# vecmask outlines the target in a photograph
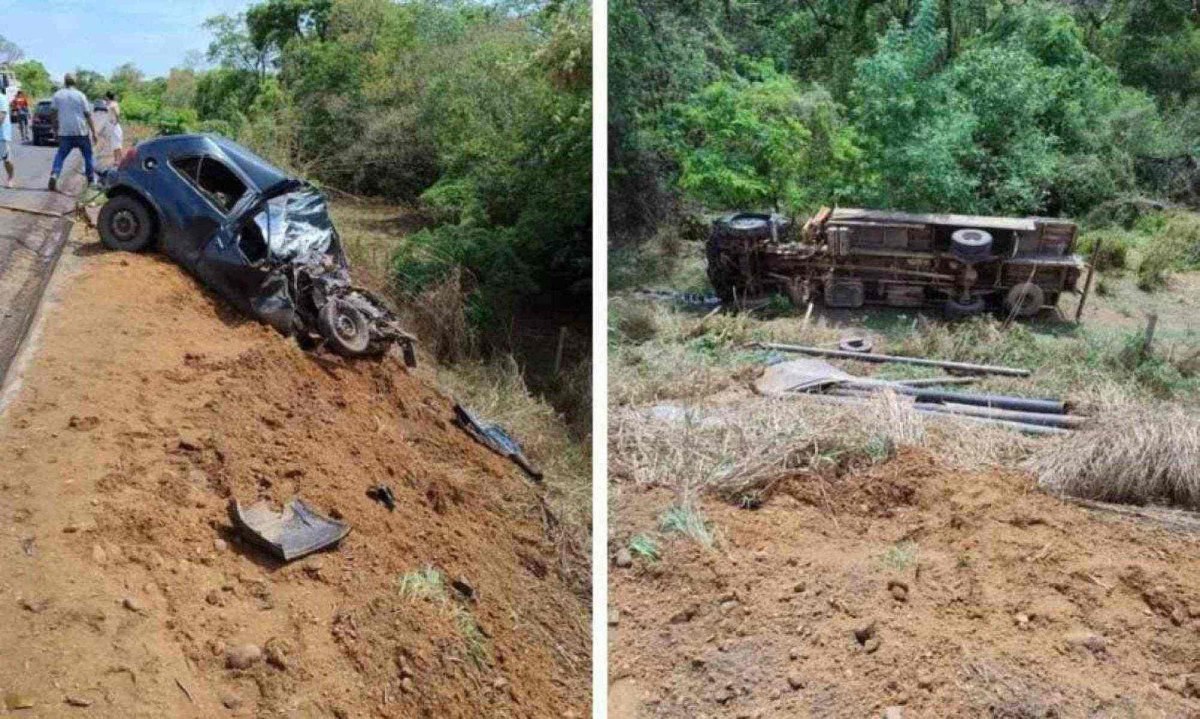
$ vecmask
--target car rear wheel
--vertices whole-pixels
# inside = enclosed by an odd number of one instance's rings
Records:
[[[357,308],[338,298],[332,298],[322,308],[318,316],[318,327],[321,334],[336,353],[346,356],[357,356],[367,353],[370,341],[370,328],[366,317]]]
[[[110,249],[136,252],[148,249],[154,242],[154,224],[149,209],[139,200],[127,195],[119,195],[110,199],[101,209],[98,220],[98,227],[102,243]]]

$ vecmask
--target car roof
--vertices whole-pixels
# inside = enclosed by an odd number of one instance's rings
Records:
[[[185,134],[165,136],[144,141],[142,145],[148,150],[156,148],[189,151],[197,151],[217,149],[242,171],[259,192],[263,192],[291,179],[291,175],[257,155],[247,148],[225,137],[214,134]]]

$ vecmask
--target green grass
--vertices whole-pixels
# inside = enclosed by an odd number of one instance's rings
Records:
[[[443,573],[431,566],[409,572],[401,576],[398,581],[398,590],[402,597],[425,599],[436,601],[444,601],[447,597]]]
[[[915,542],[904,541],[891,546],[881,557],[882,564],[888,568],[899,571],[904,570],[916,563],[919,555],[919,547]]]
[[[635,536],[629,541],[628,547],[631,553],[635,556],[651,562],[657,562],[660,558],[660,550],[657,542],[651,537],[645,534],[640,534]]]
[[[443,606],[450,606],[451,598],[446,589],[444,574],[439,570],[430,566],[402,574],[397,583],[399,593],[406,598],[427,600]],[[458,633],[463,641],[468,659],[480,669],[490,662],[491,654],[489,644],[471,610],[462,604],[454,603],[450,610],[452,620]]]
[[[664,533],[673,534],[681,534],[708,548],[714,546],[716,540],[712,528],[699,509],[690,505],[678,505],[670,508],[663,513],[660,518],[660,528]]]

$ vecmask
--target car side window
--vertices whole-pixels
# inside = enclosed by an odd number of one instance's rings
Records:
[[[226,214],[230,212],[247,190],[246,185],[224,163],[211,157],[199,156],[189,156],[171,159],[171,165],[197,189]]]
[[[250,262],[255,263],[266,259],[268,252],[267,242],[257,221],[245,222],[239,236],[239,245],[243,253]]]

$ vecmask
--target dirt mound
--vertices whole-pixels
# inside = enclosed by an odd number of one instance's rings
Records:
[[[589,701],[587,608],[555,570],[555,549],[543,531],[547,518],[539,492],[510,463],[472,441],[451,423],[452,400],[397,361],[357,362],[312,357],[271,331],[229,313],[171,264],[153,256],[104,255],[84,260],[54,307],[21,391],[0,422],[0,505],[13,539],[0,549],[9,584],[0,600],[1,638],[10,651],[0,658],[0,688],[34,700],[31,716],[61,716],[67,695],[91,703],[91,716],[502,717],[582,716]],[[338,548],[282,566],[236,536],[227,515],[227,501],[283,503],[294,495],[354,527]],[[392,486],[398,506],[393,514],[365,494],[377,482]]]
[[[684,539],[666,539],[659,562],[637,559],[631,569],[613,568],[612,606],[619,617],[610,632],[613,681],[624,707],[614,717],[878,717],[891,706],[916,717],[1200,717],[1200,653],[1193,638],[1200,627],[1200,561],[1194,536],[1083,509],[1036,491],[1031,478],[1019,472],[962,472],[946,467],[920,451],[906,450],[887,463],[836,478],[795,477],[759,510],[744,510],[716,500],[705,501],[701,508],[722,539],[712,551]],[[659,513],[675,499],[665,490],[624,487],[616,494],[617,540],[622,546],[634,534],[655,532]]]

